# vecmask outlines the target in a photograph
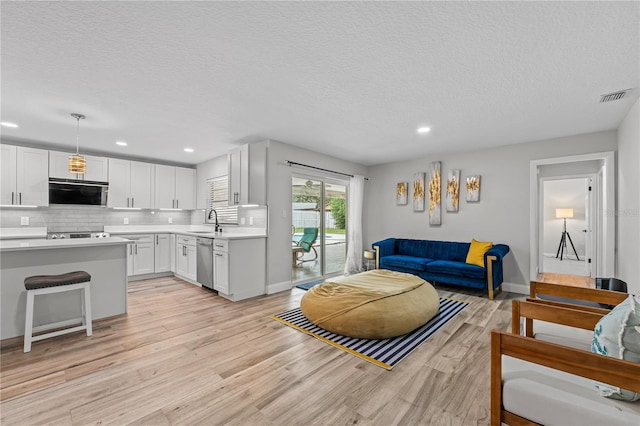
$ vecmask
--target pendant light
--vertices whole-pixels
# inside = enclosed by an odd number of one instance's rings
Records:
[[[68,170],[71,173],[77,173],[82,174],[86,173],[86,162],[84,157],[79,154],[79,125],[80,119],[85,119],[86,117],[84,115],[76,113],[71,113],[72,117],[76,118],[77,122],[76,155],[69,155]]]

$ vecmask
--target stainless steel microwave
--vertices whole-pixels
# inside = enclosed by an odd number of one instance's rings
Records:
[[[83,181],[64,179],[49,179],[49,204],[93,205],[96,206],[106,206],[108,194],[108,182]]]

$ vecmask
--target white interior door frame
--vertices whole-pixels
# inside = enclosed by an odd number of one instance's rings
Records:
[[[530,280],[535,280],[539,271],[540,262],[542,258],[541,231],[541,223],[543,203],[542,198],[543,194],[539,171],[542,166],[596,160],[602,161],[602,166],[600,170],[602,177],[597,183],[599,191],[595,194],[600,202],[595,203],[598,207],[595,213],[597,218],[602,218],[595,223],[601,224],[600,232],[601,236],[598,240],[596,249],[599,254],[598,259],[598,275],[605,277],[615,276],[615,213],[615,162],[615,156],[613,151],[604,152],[552,158],[535,160],[531,160],[530,167]]]

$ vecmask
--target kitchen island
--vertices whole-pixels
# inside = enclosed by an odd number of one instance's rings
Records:
[[[4,339],[24,335],[26,295],[24,280],[27,276],[60,274],[80,270],[88,272],[91,276],[91,297],[93,320],[127,313],[127,246],[131,241],[118,237],[97,239],[39,240],[16,240],[0,241],[0,255],[1,259],[0,276],[0,319],[1,323],[0,339]],[[81,317],[81,293],[74,291],[40,296],[35,298],[34,326]]]

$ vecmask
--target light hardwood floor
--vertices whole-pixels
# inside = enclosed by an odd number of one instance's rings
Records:
[[[129,314],[94,322],[94,334],[90,338],[80,332],[34,343],[31,354],[22,353],[22,338],[2,341],[1,354],[1,425],[53,424],[58,425],[112,424],[162,425],[172,424],[295,425],[338,425],[347,424],[386,425],[489,424],[490,383],[489,379],[490,329],[509,329],[513,294],[502,293],[493,302],[475,292],[460,293],[456,288],[438,288],[440,296],[450,296],[470,302],[469,306],[391,371],[385,370],[273,320],[269,316],[298,306],[304,292],[299,289],[236,303],[229,302],[208,291],[172,277],[129,283]]]

